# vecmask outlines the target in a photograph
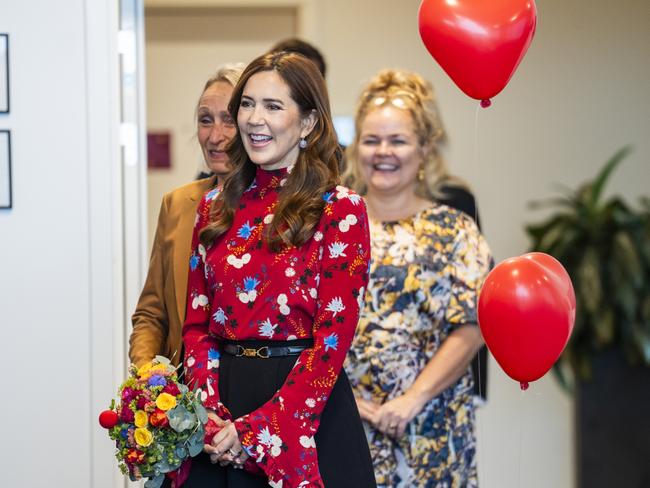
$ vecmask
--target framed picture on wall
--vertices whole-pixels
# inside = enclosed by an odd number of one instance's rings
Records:
[[[11,172],[11,135],[9,130],[0,130],[0,209],[7,209],[12,208],[12,195]]]
[[[8,34],[0,34],[0,113],[8,113],[10,109],[9,76],[9,38]]]
[[[147,147],[148,169],[171,169],[171,132],[162,132],[147,132]]]

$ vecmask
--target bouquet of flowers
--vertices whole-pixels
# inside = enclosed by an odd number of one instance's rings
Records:
[[[206,424],[208,420],[207,412],[196,393],[178,381],[176,369],[167,358],[158,355],[154,360],[138,368],[133,364],[129,369],[129,377],[120,387],[118,404],[113,400],[109,409],[99,415],[99,423],[109,431],[109,437],[116,442],[116,456],[120,470],[134,481],[145,477],[150,479],[145,484],[145,488],[157,488],[161,486],[166,475],[174,479],[184,462],[202,451]]]

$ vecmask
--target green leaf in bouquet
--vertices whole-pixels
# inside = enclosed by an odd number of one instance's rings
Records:
[[[202,430],[199,430],[192,435],[187,441],[187,445],[190,456],[194,457],[202,451],[204,443],[204,436]]]
[[[178,458],[175,457],[169,461],[168,462],[168,463],[170,467],[170,473],[179,469],[182,463],[182,460]]]
[[[153,465],[154,470],[158,473],[166,473],[174,470],[169,463],[168,460],[163,457],[162,459],[155,463],[154,467]]]
[[[186,394],[189,392],[189,389],[187,385],[178,383],[178,388],[181,394],[185,395]]]
[[[178,444],[175,449],[175,453],[177,457],[181,460],[182,460],[188,457],[189,453],[187,448],[182,444]]]
[[[196,425],[197,421],[196,415],[190,412],[183,406],[179,405],[173,409],[168,411],[167,416],[168,417],[170,426],[177,432],[182,432],[186,430],[191,429]]]
[[[195,412],[201,424],[205,425],[208,421],[208,416],[207,411],[199,401],[195,401],[194,406]]]
[[[164,482],[165,476],[164,474],[160,474],[145,482],[144,487],[145,488],[160,488]]]

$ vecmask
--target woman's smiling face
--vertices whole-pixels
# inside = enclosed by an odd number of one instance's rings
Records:
[[[262,71],[251,76],[244,87],[237,117],[237,122],[244,147],[251,161],[264,169],[269,170],[287,167],[295,164],[300,151],[299,142],[302,137],[306,137],[313,127],[314,115],[302,116],[300,108],[291,96],[290,89],[286,82],[274,71]]]
[[[368,186],[368,191],[394,194],[406,191],[415,193],[418,172],[423,160],[423,152],[420,147],[411,115],[408,111],[388,105],[370,111],[364,119],[361,125],[358,150],[361,169]]]
[[[226,176],[230,170],[230,160],[225,151],[226,146],[236,133],[236,127],[228,111],[228,104],[234,88],[226,82],[218,81],[209,86],[202,95],[197,110],[197,135],[205,161],[211,171],[219,176]]]

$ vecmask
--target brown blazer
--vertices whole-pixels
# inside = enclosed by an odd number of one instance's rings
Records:
[[[181,361],[182,329],[186,311],[187,285],[192,234],[198,205],[203,195],[215,185],[215,176],[187,184],[168,193],[163,197],[154,241],[146,281],[132,318],[133,330],[130,337],[129,355],[131,362],[139,366],[148,361],[158,354],[171,358],[176,365]]]

